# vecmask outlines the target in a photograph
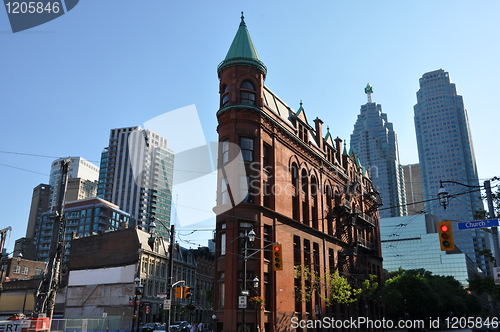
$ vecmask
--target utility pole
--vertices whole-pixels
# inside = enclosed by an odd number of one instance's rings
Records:
[[[496,219],[494,206],[493,204],[491,188],[490,180],[485,180],[484,183],[484,189],[485,187],[487,201],[489,216],[490,219]],[[495,259],[496,266],[498,267],[500,262],[500,251],[498,231],[498,227],[491,227],[491,229],[493,240]]]
[[[168,277],[167,290],[167,298],[170,303],[170,307],[167,313],[166,320],[166,331],[170,331],[169,330],[171,319],[172,304],[173,292],[173,269],[174,255],[175,225],[171,225],[170,232],[169,256],[168,269],[168,273],[169,273]]]
[[[58,190],[58,198],[57,205],[53,227],[48,266],[41,280],[37,291],[33,316],[37,318],[47,317],[52,318],[55,305],[56,295],[60,284],[62,263],[64,251],[64,243],[63,245],[65,227],[64,208],[65,196],[67,187],[70,158],[61,161],[61,177]]]

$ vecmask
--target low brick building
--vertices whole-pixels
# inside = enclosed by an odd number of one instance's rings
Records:
[[[263,84],[268,70],[258,56],[242,16],[240,25],[226,57],[218,67],[220,107],[217,112],[219,143],[219,170],[216,228],[215,318],[217,331],[296,331],[292,325],[292,319],[307,320],[335,317],[340,320],[358,316],[381,317],[381,305],[375,301],[358,301],[356,305],[333,304],[326,301],[332,287],[324,283],[328,271],[337,271],[356,288],[372,274],[378,282],[383,281],[377,194],[356,156],[347,152],[340,138],[333,139],[328,129],[323,135],[323,121],[317,118],[310,124],[302,103],[296,112]],[[275,269],[271,249],[274,243],[282,244],[282,258],[280,269]],[[255,241],[245,254],[244,248],[250,231],[255,232]],[[252,304],[247,298],[259,295],[266,303]],[[319,279],[297,273],[300,268],[312,271]],[[233,164],[245,166],[244,173]],[[255,288],[253,280],[261,281]]]

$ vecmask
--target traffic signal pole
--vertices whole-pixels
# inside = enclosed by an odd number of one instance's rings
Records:
[[[493,203],[491,188],[490,180],[485,180],[484,183],[484,188],[486,192],[487,203],[488,207],[489,217],[491,219],[495,219],[495,211]],[[499,261],[500,259],[499,254],[500,256],[500,250],[498,232],[498,227],[492,227],[491,229],[493,240],[494,250],[495,264],[498,268]]]
[[[169,277],[168,275],[167,292],[167,298],[170,303],[170,307],[167,312],[166,319],[166,331],[170,331],[171,313],[172,309],[173,289],[173,273],[174,251],[175,229],[175,225],[171,225],[170,234],[169,256],[168,269]]]

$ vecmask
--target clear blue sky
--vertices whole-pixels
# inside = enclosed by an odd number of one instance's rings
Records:
[[[25,235],[32,191],[36,185],[47,182],[52,159],[6,153],[11,152],[59,157],[82,156],[98,165],[102,149],[107,146],[110,129],[141,124],[158,115],[192,104],[196,105],[207,141],[216,141],[216,113],[219,103],[216,67],[224,58],[238,27],[242,10],[255,46],[268,69],[266,85],[295,110],[302,99],[309,120],[320,117],[333,135],[348,140],[361,105],[365,103],[364,85],[371,83],[374,88],[373,101],[381,104],[399,137],[400,159],[403,164],[418,163],[413,117],[418,81],[423,73],[441,68],[447,71],[464,99],[469,116],[480,179],[500,175],[497,166],[500,160],[496,142],[500,117],[498,107],[497,77],[500,77],[499,44],[498,40],[500,1],[440,1],[246,1],[84,0],[68,13],[53,21],[23,32],[12,34],[5,10],[0,9],[0,107],[3,121],[0,136],[0,229],[12,225],[13,231],[8,241],[8,249],[12,251],[15,239]],[[211,233],[206,231],[185,235],[185,239],[205,244]],[[183,234],[197,227],[192,225]]]

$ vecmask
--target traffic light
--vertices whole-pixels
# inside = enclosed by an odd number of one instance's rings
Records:
[[[184,287],[184,298],[188,298],[191,297],[192,293],[191,295],[191,288],[189,287]]]
[[[184,298],[184,287],[176,287],[175,290],[175,297],[180,299]]]
[[[282,245],[280,244],[274,244],[272,248],[273,252],[273,269],[274,271],[278,271],[283,270],[282,248]]]
[[[449,221],[444,221],[438,222],[438,231],[441,250],[442,251],[447,251],[454,250],[455,248],[452,228],[451,221],[447,220]]]

